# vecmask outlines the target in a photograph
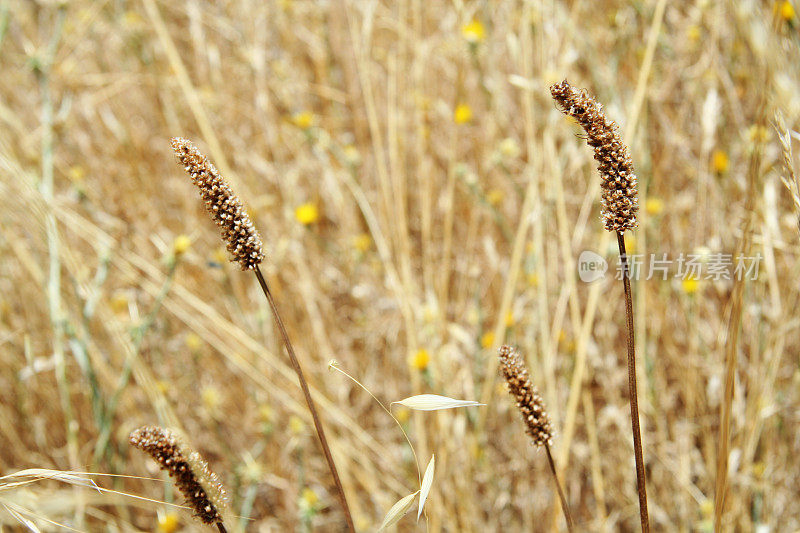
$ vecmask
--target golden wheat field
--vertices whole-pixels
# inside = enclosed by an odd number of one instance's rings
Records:
[[[654,531],[790,532],[800,530],[800,162],[800,5],[784,0],[453,0],[210,1],[206,0],[9,0],[0,2],[0,531],[332,531],[378,531],[480,532],[494,531],[638,531],[642,526],[630,402],[628,348],[634,346],[649,527]],[[634,310],[628,316],[616,234],[603,228],[608,190],[593,156],[607,157],[580,117],[587,109],[554,102],[550,87],[565,79],[593,96],[619,128],[613,150],[628,148],[638,180],[638,227],[624,233]],[[197,177],[175,137],[188,138],[236,194],[215,216],[237,208],[235,233],[258,229],[265,254],[256,271],[239,268],[206,210]],[[227,493],[227,505],[205,525],[179,490],[198,480],[208,493],[208,475],[182,466],[193,450],[203,456]],[[276,304],[327,438],[324,449],[259,276]],[[144,426],[161,426],[180,436],[181,453],[164,462],[178,484],[136,447],[170,439]],[[518,391],[498,350],[504,344],[515,347],[540,395]],[[324,452],[329,449],[343,491],[338,489]],[[444,400],[434,395],[467,402],[446,410]],[[606,169],[620,170],[612,154]]]

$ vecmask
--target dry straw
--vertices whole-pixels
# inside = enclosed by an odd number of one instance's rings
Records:
[[[196,451],[188,453],[178,437],[169,430],[155,426],[143,426],[130,434],[130,444],[149,454],[159,465],[161,469],[166,470],[174,480],[175,484],[182,493],[198,519],[207,524],[216,524],[219,530],[224,533],[225,529],[220,511],[225,505],[225,493],[216,475],[210,471],[207,464]]]
[[[549,465],[565,517],[569,531],[573,531],[574,527],[572,516],[559,480],[550,449],[553,438],[553,431],[551,422],[541,397],[536,387],[530,381],[529,374],[524,362],[515,348],[504,344],[499,349],[500,370],[508,386],[509,392],[515,400],[526,427],[526,432],[537,447],[544,447],[547,455]]]
[[[649,531],[649,521],[646,491],[646,479],[638,407],[632,296],[629,267],[623,232],[637,226],[638,199],[637,180],[627,145],[622,142],[617,124],[606,116],[602,106],[583,89],[574,88],[565,80],[550,87],[552,96],[564,113],[575,118],[585,131],[587,143],[594,148],[594,154],[602,180],[601,219],[606,230],[616,232],[623,273],[623,282],[626,310],[628,383],[637,480],[641,527],[644,532]]]

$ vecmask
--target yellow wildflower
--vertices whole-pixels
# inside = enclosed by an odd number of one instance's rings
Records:
[[[85,180],[85,169],[81,166],[75,165],[70,167],[67,174],[69,179],[74,185],[78,186],[83,184]]]
[[[291,118],[291,122],[296,126],[301,129],[308,129],[312,127],[314,123],[314,115],[309,111],[304,111],[293,114]]]
[[[508,328],[513,327],[515,324],[515,317],[513,311],[509,311],[506,315],[505,320],[505,326]]]
[[[495,336],[493,331],[488,331],[482,335],[480,341],[481,346],[485,349],[491,348],[494,344],[495,340]]]
[[[372,240],[369,234],[365,233],[361,233],[353,238],[353,245],[355,249],[362,253],[367,252],[370,248],[372,244]]]
[[[462,35],[465,40],[471,44],[476,44],[482,42],[485,38],[485,29],[482,23],[476,19],[474,19],[469,23],[463,26],[462,27]]]
[[[159,513],[158,516],[157,531],[160,533],[173,533],[178,530],[179,523],[179,519],[176,513]]]
[[[719,150],[715,150],[712,156],[712,164],[711,162],[712,170],[717,174],[723,174],[727,173],[729,166],[729,160],[728,156],[725,151]]]
[[[780,17],[784,20],[788,22],[793,20],[795,16],[795,11],[792,4],[789,0],[785,0],[780,4],[779,11]]]
[[[117,292],[110,298],[110,305],[112,309],[115,313],[120,313],[128,310],[129,300],[126,294],[122,292]]]
[[[699,26],[694,24],[687,27],[687,36],[688,40],[692,43],[697,43],[701,36],[701,30]]]
[[[170,384],[168,381],[162,380],[156,380],[155,383],[155,387],[161,394],[165,394],[170,388]]]
[[[191,244],[191,239],[186,235],[183,234],[176,237],[173,242],[173,252],[175,256],[179,256],[184,254],[189,248]]]
[[[357,148],[353,145],[348,145],[343,148],[343,154],[348,164],[355,166],[359,165],[361,161],[360,153]]]
[[[537,273],[535,272],[530,272],[529,274],[528,272],[526,279],[528,284],[532,287],[537,287],[539,283],[539,278]]]
[[[658,215],[662,213],[664,208],[664,203],[662,199],[655,197],[651,197],[646,200],[645,208],[648,215],[654,216]]]
[[[469,105],[463,103],[456,106],[454,114],[454,121],[458,124],[464,124],[470,122],[472,119],[472,111]]]
[[[424,371],[428,366],[430,360],[430,356],[429,352],[425,349],[420,349],[410,357],[409,362],[410,366],[415,369],[419,371]]]
[[[289,420],[289,429],[293,434],[298,435],[304,432],[305,428],[305,424],[302,419],[295,415],[292,415]]]
[[[685,293],[690,295],[696,293],[699,289],[700,283],[698,279],[690,277],[684,278],[681,283],[682,289]]]
[[[301,497],[304,502],[309,508],[314,507],[318,503],[319,499],[317,495],[313,489],[307,487],[302,490]]]
[[[704,499],[701,503],[701,513],[703,517],[708,518],[712,517],[714,512],[714,502],[709,499]]]
[[[319,218],[319,212],[317,206],[312,203],[306,203],[299,206],[295,209],[295,219],[302,224],[307,226],[316,222]]]
[[[493,189],[488,191],[486,197],[487,202],[492,206],[496,206],[502,202],[504,195],[503,191],[498,189]]]
[[[200,349],[202,345],[202,341],[198,335],[192,332],[186,335],[185,339],[185,343],[187,347],[190,351],[194,352]]]
[[[403,406],[397,408],[395,415],[395,419],[402,424],[406,423],[410,417],[410,409]]]
[[[220,406],[221,402],[221,397],[219,389],[213,386],[206,386],[201,391],[201,396],[202,402],[205,408],[209,411],[214,411]]]
[[[261,421],[268,423],[272,422],[274,415],[273,410],[271,406],[266,404],[259,405],[258,411]]]

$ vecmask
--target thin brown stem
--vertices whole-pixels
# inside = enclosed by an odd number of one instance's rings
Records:
[[[325,435],[324,430],[305,378],[282,320],[270,290],[257,264],[254,271],[264,293],[268,301],[291,363],[297,375],[303,393],[313,420],[316,431],[324,454],[335,483],[347,524],[348,530],[353,533],[355,532],[354,525],[341,481],[337,470]]]
[[[227,531],[223,523],[221,522],[216,522],[216,524],[220,533],[227,533]]]
[[[546,452],[550,469],[556,486],[562,509],[564,513],[567,525],[568,532],[574,532],[574,524],[570,509],[567,502],[560,483],[550,449],[549,445],[545,443],[544,447]]]
[[[639,418],[635,359],[633,310],[630,279],[630,271],[625,246],[623,232],[617,232],[617,236],[620,256],[623,268],[623,279],[626,307],[627,329],[627,355],[629,392],[632,428],[634,447],[637,478],[637,489],[639,501],[641,525],[643,532],[649,532],[649,519],[647,506],[646,483]]]

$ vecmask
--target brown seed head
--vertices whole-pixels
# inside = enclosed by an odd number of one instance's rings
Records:
[[[188,140],[181,138],[172,138],[171,144],[177,158],[199,189],[207,209],[216,223],[220,227],[223,240],[227,243],[227,249],[232,255],[234,261],[238,262],[243,270],[253,269],[263,260],[262,243],[261,238],[248,215],[240,199],[233,192],[211,162]]]
[[[543,401],[536,388],[530,381],[528,372],[523,361],[515,349],[507,345],[500,347],[498,352],[501,372],[507,383],[509,392],[514,397],[527,427],[526,431],[537,446],[550,445],[552,441],[553,430],[549,417],[544,407]]]
[[[195,451],[186,457],[179,440],[171,431],[155,426],[143,426],[130,434],[130,444],[146,452],[159,464],[160,468],[167,471],[194,511],[195,516],[206,524],[221,523],[223,519],[220,512],[225,503],[225,493],[215,474],[210,471],[207,465]]]
[[[606,116],[602,105],[589,95],[585,89],[576,89],[565,80],[550,87],[552,96],[564,113],[575,118],[585,131],[588,144],[594,148],[594,154],[602,180],[602,189],[601,200],[602,204],[601,219],[606,230],[620,232],[637,227],[638,200],[637,181],[632,162],[627,146],[622,142],[617,124]]]

